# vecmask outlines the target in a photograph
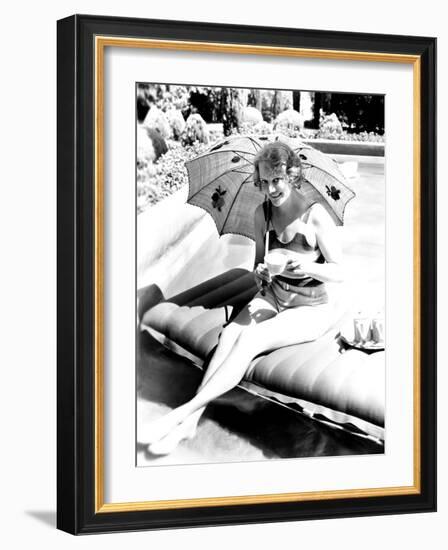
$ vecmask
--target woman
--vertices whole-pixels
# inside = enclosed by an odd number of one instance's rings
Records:
[[[341,254],[334,223],[324,207],[317,203],[309,204],[300,192],[301,170],[300,159],[288,145],[278,141],[264,146],[254,159],[254,181],[267,198],[255,213],[256,248],[254,272],[259,291],[249,303],[221,333],[218,345],[205,373],[203,380],[195,396],[189,401],[149,425],[141,437],[152,454],[169,454],[182,439],[193,437],[199,420],[207,404],[233,388],[241,381],[254,357],[262,353],[285,346],[314,340],[327,331],[333,320],[333,306],[326,293],[325,282],[342,282]],[[269,249],[288,255],[287,267],[278,276],[272,277],[263,261],[266,233],[269,240]]]

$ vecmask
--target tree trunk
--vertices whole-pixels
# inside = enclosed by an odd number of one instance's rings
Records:
[[[252,92],[252,94],[254,98],[254,107],[258,109],[261,113],[262,109],[262,101],[261,90],[259,89],[253,89]]]
[[[301,92],[299,91],[293,91],[293,109],[300,113],[300,106]]]

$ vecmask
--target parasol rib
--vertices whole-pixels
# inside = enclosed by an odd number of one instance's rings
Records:
[[[261,144],[256,141],[252,136],[247,136],[249,139],[254,145],[254,147],[257,151],[258,152],[265,144],[266,143]],[[268,141],[267,139],[266,142]]]
[[[251,176],[250,176],[244,180],[243,181],[239,187],[239,188],[233,199],[232,203],[228,209],[228,212],[223,224],[222,225],[222,230],[223,230],[226,224],[230,214],[231,213],[233,204],[236,202],[238,196],[243,188],[244,184],[249,180]]]

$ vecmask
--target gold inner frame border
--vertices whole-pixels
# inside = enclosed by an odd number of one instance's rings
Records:
[[[95,67],[95,183],[95,247],[95,275],[94,280],[95,308],[94,369],[95,423],[94,427],[95,447],[95,492],[94,505],[95,513],[102,513],[173,509],[269,503],[292,502],[421,494],[421,387],[420,383],[421,357],[420,319],[421,315],[420,295],[421,267],[421,131],[421,57],[416,55],[392,54],[388,53],[311,49],[188,41],[127,38],[108,36],[96,36],[94,43]],[[413,220],[413,246],[414,254],[413,277],[413,328],[414,341],[413,356],[413,436],[414,476],[413,485],[405,486],[254,495],[150,501],[113,503],[104,503],[104,329],[103,325],[104,305],[104,92],[104,53],[106,47],[158,49],[261,55],[374,62],[403,63],[413,65]]]

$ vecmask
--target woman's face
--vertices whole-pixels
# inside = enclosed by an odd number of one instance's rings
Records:
[[[262,161],[259,165],[259,177],[262,191],[266,193],[273,206],[277,207],[283,204],[289,197],[291,193],[291,187],[288,176],[286,172],[286,165],[282,165],[274,167],[268,162]]]

